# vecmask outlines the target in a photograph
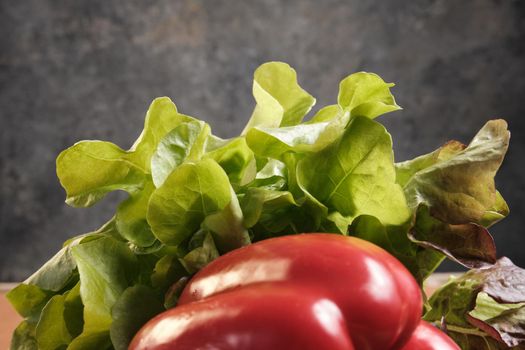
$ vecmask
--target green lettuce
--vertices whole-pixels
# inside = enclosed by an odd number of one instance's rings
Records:
[[[171,173],[162,186],[155,190],[151,196],[147,210],[147,219],[151,226],[154,234],[161,242],[171,245],[177,245],[189,238],[198,230],[205,217],[224,208],[232,199],[231,186],[226,173],[213,159],[206,159],[195,163],[187,163],[178,167]]]
[[[255,127],[273,127],[297,125],[301,122],[304,117],[316,102],[315,98],[299,86],[297,82],[297,75],[294,69],[285,63],[279,62],[270,62],[262,65],[255,71],[252,91],[257,104],[244,130],[243,134]]]

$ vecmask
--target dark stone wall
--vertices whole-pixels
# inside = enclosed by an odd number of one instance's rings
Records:
[[[296,68],[301,85],[318,98],[318,106],[335,102],[339,82],[345,75],[360,70],[372,71],[397,84],[394,92],[404,111],[381,118],[393,135],[397,160],[404,160],[432,150],[451,138],[467,142],[488,118],[501,117],[508,119],[513,136],[509,153],[497,179],[498,186],[511,206],[512,214],[493,228],[500,254],[508,256],[525,267],[525,238],[522,234],[525,214],[525,165],[525,1],[366,0],[256,1],[192,0],[172,1],[38,0],[1,0],[0,8],[0,281],[22,280],[52,255],[67,237],[96,228],[111,216],[116,202],[123,195],[113,194],[91,209],[72,209],[63,204],[64,194],[55,176],[54,159],[62,149],[81,139],[108,139],[127,149],[141,131],[145,109],[155,96],[171,96],[182,112],[207,120],[219,136],[230,136],[239,132],[250,114],[254,103],[251,94],[252,71],[267,60],[284,60]]]

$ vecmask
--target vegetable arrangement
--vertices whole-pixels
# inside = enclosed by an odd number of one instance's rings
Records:
[[[207,123],[181,113],[168,98],[159,98],[153,101],[147,113],[143,132],[128,151],[108,141],[82,141],[63,151],[57,158],[57,175],[66,192],[66,202],[73,207],[90,207],[113,190],[127,191],[130,196],[118,206],[112,219],[98,230],[67,240],[60,251],[34,274],[8,294],[9,300],[25,319],[13,334],[12,349],[126,349],[137,331],[154,316],[176,305],[180,294],[190,277],[221,255],[254,242],[285,235],[306,232],[322,232],[354,236],[378,245],[396,257],[421,284],[446,257],[473,269],[462,277],[449,283],[432,296],[425,305],[425,319],[440,325],[464,349],[494,349],[525,348],[525,272],[506,259],[497,261],[494,242],[487,228],[508,215],[508,207],[495,187],[494,178],[507,149],[510,135],[503,120],[488,121],[468,145],[453,140],[430,153],[402,163],[394,163],[391,137],[375,117],[400,109],[390,91],[393,84],[384,82],[378,75],[362,72],[353,74],[341,81],[336,104],[323,107],[307,121],[302,120],[315,103],[315,99],[298,85],[295,71],[285,63],[271,62],[259,67],[254,74],[253,93],[257,104],[241,136],[224,140],[212,134]]]

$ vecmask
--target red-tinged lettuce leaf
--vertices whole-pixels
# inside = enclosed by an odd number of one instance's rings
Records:
[[[478,294],[476,301],[476,308],[467,315],[468,322],[477,327],[488,334],[495,339],[508,345],[514,346],[525,342],[525,303],[511,304],[500,304],[484,292]]]
[[[348,230],[349,234],[371,242],[385,249],[403,263],[421,285],[423,285],[424,280],[440,265],[445,258],[445,255],[435,249],[431,249],[417,244],[410,240],[407,234],[410,226],[409,222],[403,225],[383,225],[376,217],[368,215],[362,215],[353,220]],[[339,218],[339,220],[344,220],[344,218]]]
[[[453,333],[449,333],[449,336],[459,345],[461,349],[466,350],[524,350],[525,348],[524,346],[509,347],[507,345],[490,338],[479,336],[465,334]]]
[[[496,199],[494,205],[485,212],[479,223],[483,226],[488,228],[489,227],[503,219],[509,214],[510,210],[507,204],[502,196],[498,190],[496,193]]]
[[[448,160],[456,154],[464,150],[467,146],[458,141],[453,140],[448,142],[433,152],[419,156],[413,159],[395,164],[396,170],[396,182],[405,187],[412,177],[420,171],[424,170],[440,162]]]
[[[437,250],[445,255],[450,259],[470,268],[478,268],[488,264],[495,263],[497,258],[494,240],[486,228],[480,225],[473,223],[454,225],[445,223],[431,216],[427,207],[421,205],[418,209],[416,215],[415,224],[410,231],[409,236],[412,241],[424,247]]]
[[[496,259],[496,250],[494,242],[486,228],[498,221],[508,214],[508,206],[495,188],[494,177],[503,159],[507,149],[510,135],[505,120],[494,120],[488,122],[478,133],[469,145],[465,146],[457,141],[451,141],[432,153],[418,157],[413,160],[396,164],[396,181],[403,186],[409,205],[415,213],[414,224],[408,235],[414,242],[424,247],[437,250],[454,260],[470,268],[480,267],[486,264],[493,264]]]
[[[494,349],[525,348],[525,270],[516,266],[507,258],[502,258],[491,266],[472,270],[457,278],[453,279],[433,294],[429,301],[431,309],[425,314],[424,318],[429,321],[439,322],[460,345],[466,344],[464,349],[479,349],[467,344],[473,343],[488,344],[483,349],[493,349],[489,346],[496,341],[500,344]]]
[[[414,173],[409,179],[404,186],[408,202],[411,208],[416,209],[421,203],[428,207],[432,216],[444,222],[452,224],[480,223],[487,211],[492,211],[496,203],[497,196],[494,181],[494,177],[503,160],[508,147],[510,135],[507,129],[507,123],[502,120],[491,120],[483,127],[465,149],[458,152],[457,145],[451,152],[451,146],[445,145],[437,155],[437,162]],[[440,158],[441,154],[447,154],[442,161]],[[429,158],[436,157],[432,154]]]

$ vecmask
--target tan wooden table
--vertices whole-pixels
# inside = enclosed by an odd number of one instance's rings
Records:
[[[21,320],[21,318],[12,307],[9,303],[5,297],[5,293],[9,290],[15,286],[15,284],[0,284],[0,349],[9,349],[9,345],[12,332],[13,332],[17,325]]]
[[[13,288],[17,284],[0,283],[0,349],[9,349],[9,345],[12,333],[21,320],[21,318],[12,307],[7,300],[5,296],[6,292]],[[427,281],[425,288],[429,296],[437,287],[438,287],[448,280],[450,273],[438,273],[430,277]]]

